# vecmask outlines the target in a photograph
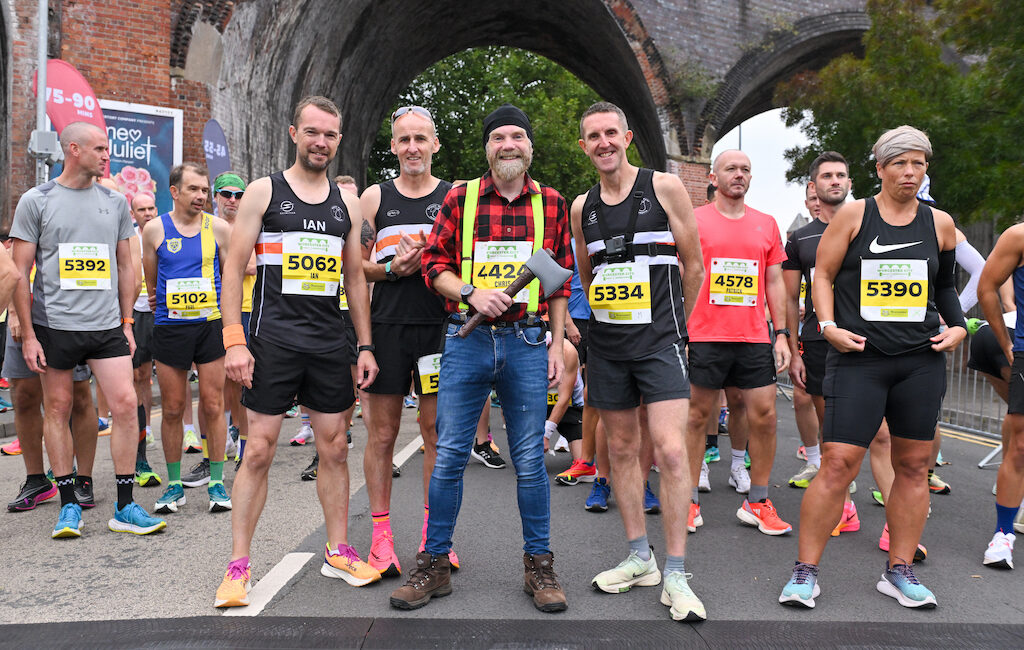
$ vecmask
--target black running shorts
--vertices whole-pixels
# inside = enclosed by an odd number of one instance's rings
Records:
[[[225,356],[225,350],[223,345],[222,322],[219,318],[215,320],[185,324],[160,324],[154,326],[152,346],[154,360],[180,370],[188,370],[193,363],[204,364],[213,362]]]
[[[153,312],[141,312],[136,309],[133,313],[134,324],[132,329],[136,345],[136,350],[133,356],[132,360],[134,368],[139,368],[144,364],[152,362],[153,358],[153,339],[154,317]]]
[[[823,396],[823,382],[828,351],[832,346],[826,341],[820,340],[802,342],[802,352],[801,357],[806,369],[806,392],[813,396]]]
[[[772,345],[768,343],[698,342],[690,342],[688,346],[691,381],[694,385],[710,389],[720,389],[726,387],[733,387],[741,389],[752,389],[774,384],[777,380]]]
[[[1009,383],[1008,406],[1008,413],[1013,414],[1020,414],[1024,415],[1024,353],[1015,351],[1013,363],[1011,367],[1011,378]]]
[[[824,383],[825,413],[822,437],[824,442],[840,442],[868,448],[885,417],[892,436],[915,440],[932,440],[945,391],[945,354],[928,349],[890,356],[882,354],[869,348],[862,352],[841,353],[833,348],[828,353]]]
[[[967,365],[971,369],[1002,379],[1002,369],[1011,365],[998,343],[990,325],[982,326],[971,338],[970,345],[970,355]],[[1010,329],[1011,342],[1014,335]]]
[[[59,370],[70,370],[88,360],[129,356],[130,352],[128,342],[121,327],[100,331],[73,331],[57,330],[34,324],[36,336],[42,347],[47,366]]]
[[[420,382],[420,374],[417,370],[418,360],[422,357],[442,352],[444,332],[447,324],[440,322],[436,324],[411,324],[377,323],[372,326],[372,337],[376,347],[375,356],[379,369],[379,373],[376,379],[366,392],[376,394],[406,395],[409,391],[410,381],[414,383],[416,395],[425,395]],[[436,396],[436,390],[432,394]]]
[[[350,368],[350,351],[346,346],[333,350],[314,354],[290,350],[253,336],[247,345],[255,360],[252,388],[243,388],[242,405],[256,412],[271,415],[283,414],[291,407],[296,396],[298,403],[314,411],[325,413],[341,413],[354,403],[355,397]]]
[[[620,410],[633,408],[641,404],[676,399],[690,399],[689,373],[684,348],[685,340],[680,340],[664,348],[635,360],[621,361],[605,359],[596,348],[588,352],[589,358],[587,366],[587,403],[595,408],[609,410]]]

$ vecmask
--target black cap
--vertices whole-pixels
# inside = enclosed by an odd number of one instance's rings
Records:
[[[492,131],[502,126],[511,125],[519,126],[525,130],[528,137],[533,143],[533,134],[529,119],[523,111],[514,105],[506,103],[496,109],[485,117],[483,121],[483,142],[485,146]]]

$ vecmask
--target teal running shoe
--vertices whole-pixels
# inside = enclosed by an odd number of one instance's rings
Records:
[[[817,583],[818,567],[811,564],[796,562],[791,579],[784,587],[779,598],[779,603],[790,606],[800,606],[811,609],[815,607],[814,599],[820,595],[820,588]]]
[[[166,527],[166,522],[162,519],[151,516],[139,505],[134,501],[119,509],[116,503],[114,517],[108,521],[108,528],[115,532],[128,532],[138,535],[144,535],[156,532]]]
[[[173,513],[177,512],[179,506],[185,505],[186,501],[184,490],[181,484],[177,483],[173,483],[168,486],[163,494],[157,501],[153,510],[158,513]]]
[[[719,462],[721,459],[719,448],[717,446],[713,446],[706,449],[705,453],[704,462],[709,463]]]
[[[223,484],[219,482],[210,484],[208,488],[209,504],[209,512],[215,512],[230,511],[233,507],[229,496]]]
[[[878,591],[895,599],[902,605],[909,608],[935,608],[937,604],[934,594],[919,582],[914,573],[911,565],[899,564],[890,567],[887,562],[886,569],[876,586]]]
[[[81,537],[81,532],[82,524],[81,519],[82,509],[77,503],[70,503],[62,506],[59,515],[58,520],[51,535],[52,538],[60,538]]]

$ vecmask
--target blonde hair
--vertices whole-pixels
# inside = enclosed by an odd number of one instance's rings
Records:
[[[872,147],[872,151],[876,160],[883,167],[900,155],[909,151],[922,151],[925,155],[926,159],[930,159],[933,152],[930,141],[926,133],[914,127],[907,125],[903,125],[887,131],[881,135]]]

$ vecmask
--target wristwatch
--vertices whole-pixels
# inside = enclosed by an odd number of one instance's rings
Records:
[[[469,298],[475,290],[475,286],[471,284],[466,284],[461,287],[460,292],[460,298],[463,303],[467,303]]]
[[[398,280],[399,276],[391,270],[391,261],[389,260],[385,265],[385,274],[387,281],[393,282]]]
[[[778,329],[774,330],[774,334],[777,338],[780,335],[784,335],[788,337],[792,336],[791,335],[790,330],[787,328],[781,328],[783,329]]]

